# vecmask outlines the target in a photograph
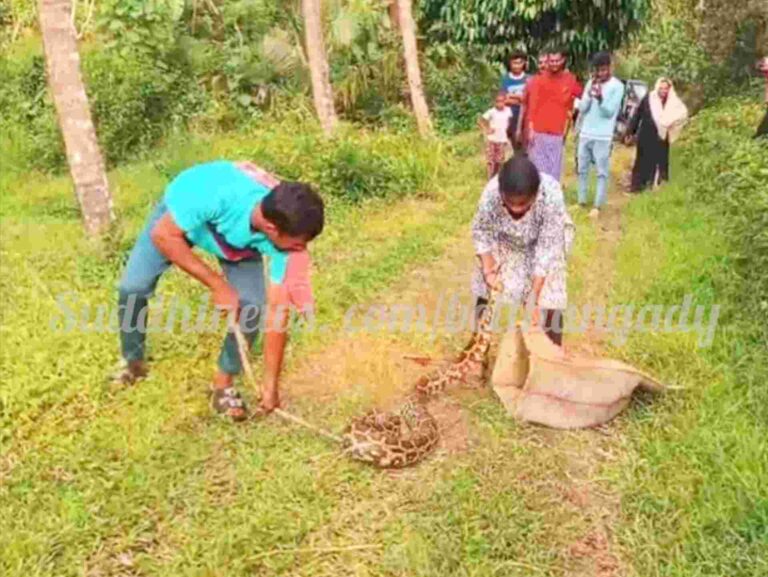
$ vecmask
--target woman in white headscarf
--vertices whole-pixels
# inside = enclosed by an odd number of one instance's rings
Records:
[[[669,179],[669,147],[678,137],[688,117],[687,107],[677,95],[671,81],[666,78],[660,78],[651,92],[641,101],[628,127],[627,138],[637,140],[637,153],[632,173],[631,192],[639,192],[648,187]]]

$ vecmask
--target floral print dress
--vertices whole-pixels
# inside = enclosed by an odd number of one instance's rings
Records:
[[[571,248],[575,233],[574,224],[565,207],[563,193],[559,183],[547,174],[541,174],[541,181],[536,200],[526,214],[518,220],[513,219],[502,202],[497,177],[491,178],[482,194],[472,225],[472,236],[476,254],[491,253],[500,267],[500,276],[504,290],[500,300],[525,306],[529,297],[534,276],[544,276],[545,280],[538,305],[543,309],[565,309],[567,305],[566,272],[566,260]],[[487,298],[487,289],[479,261],[472,277],[472,291],[475,296]]]

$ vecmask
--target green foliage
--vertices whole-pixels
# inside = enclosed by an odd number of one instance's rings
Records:
[[[0,130],[3,134],[0,146],[0,152],[5,170],[20,172],[31,166],[48,169],[63,166],[65,159],[64,146],[58,128],[55,112],[48,91],[43,56],[37,51],[0,58],[0,77],[3,81],[0,85],[0,109],[4,110],[0,118]]]
[[[617,48],[627,41],[644,19],[650,0],[621,0],[614,2],[597,2],[593,0],[564,1],[540,0],[511,1],[503,0],[426,0],[421,3],[421,30],[434,42],[450,42],[480,47],[496,60],[502,60],[513,49],[524,49],[534,55],[547,48],[561,46],[568,50],[577,67],[585,64],[590,54],[599,50]]]
[[[445,134],[451,134],[472,129],[476,126],[478,115],[492,106],[494,96],[498,90],[500,71],[482,56],[473,54],[454,46],[444,44],[428,48],[424,62],[424,75],[427,95],[430,102],[432,116],[439,131]]]
[[[749,67],[756,58],[768,54],[768,4],[763,0],[742,0],[735,2],[728,0],[709,0],[704,4],[697,4],[694,10],[687,11],[687,16],[695,21],[698,39],[706,49],[715,62],[719,64],[738,64],[739,53],[746,59],[741,64]],[[738,59],[734,63],[734,55]]]
[[[11,45],[27,30],[35,26],[37,17],[36,0],[0,0],[0,50],[4,50]]]
[[[619,303],[680,303],[685,295],[691,295],[696,305],[721,306],[714,343],[708,348],[698,348],[692,335],[647,333],[634,336],[621,352],[628,360],[646,367],[664,382],[678,386],[649,405],[637,406],[621,447],[635,455],[612,467],[622,499],[622,522],[617,533],[635,568],[653,568],[653,575],[681,575],[762,577],[768,570],[768,522],[765,505],[768,501],[768,446],[765,442],[768,422],[768,366],[765,362],[768,252],[765,217],[768,210],[768,144],[751,140],[761,112],[758,106],[730,98],[699,114],[687,129],[685,139],[673,147],[672,184],[632,201],[622,219],[624,234],[617,259],[619,266],[614,279]]]
[[[301,48],[301,36],[297,21],[296,8],[290,3],[279,3],[256,0],[238,0],[231,2],[199,2],[188,8],[184,15],[184,33],[179,43],[193,64],[196,77],[206,85],[219,102],[225,103],[234,113],[245,117],[255,115],[272,105],[278,94],[286,89],[295,93],[306,87]]]
[[[384,3],[373,0],[352,0],[345,2],[337,1],[329,3],[330,21],[327,25],[329,40],[327,49],[331,72],[331,80],[338,110],[349,118],[366,122],[379,122],[389,105],[397,102],[403,93],[404,79],[400,38],[392,26]]]
[[[204,96],[199,92],[194,80],[179,69],[164,71],[155,67],[139,54],[131,55],[116,55],[106,51],[88,54],[82,63],[98,134],[108,162],[113,163],[126,159],[138,152],[147,150],[156,143],[168,128],[182,125],[204,105]]]
[[[656,0],[650,19],[623,55],[620,71],[627,76],[653,81],[660,76],[670,76],[694,112],[709,102],[743,91],[746,84],[755,77],[755,62],[763,52],[768,53],[768,29],[768,8],[764,8],[765,14],[761,15],[757,6],[762,0],[733,3],[721,0],[707,1],[706,10],[700,10],[700,3],[693,0]]]
[[[648,27],[632,48],[630,61],[625,63],[626,71],[632,78],[640,78],[650,83],[662,76],[668,76],[674,80],[676,86],[684,87],[694,85],[701,85],[707,77],[711,61],[704,49],[692,40],[686,22],[678,19],[667,19]]]
[[[342,126],[334,139],[326,139],[317,126],[297,116],[255,127],[240,137],[221,140],[213,154],[226,158],[247,158],[286,178],[311,182],[324,194],[344,202],[355,203],[378,198],[398,198],[417,192],[427,192],[434,182],[441,164],[445,159],[445,153],[440,143],[419,141],[410,133],[397,134],[382,130],[375,133],[366,133]],[[209,145],[203,142],[193,145],[180,136],[180,141],[171,147],[174,151],[158,165],[164,174],[170,176],[212,154]]]
[[[747,106],[743,100],[733,98],[722,101],[718,106],[701,112],[686,136],[688,143],[682,150],[682,161],[690,176],[691,193],[700,200],[712,204],[723,216],[723,226],[731,245],[731,262],[736,278],[729,278],[729,296],[738,303],[739,318],[754,330],[754,337],[759,342],[768,342],[768,325],[754,321],[768,314],[768,184],[768,137],[756,140],[751,138],[764,109],[757,105]],[[706,164],[700,161],[706,157]]]
[[[303,41],[303,26],[298,1],[274,2],[263,0],[194,0],[110,0],[95,3],[80,0],[76,21],[82,40],[83,66],[101,141],[111,164],[150,147],[161,135],[193,118],[206,130],[233,129],[289,109],[307,109],[307,116],[313,116]],[[386,4],[375,0],[336,0],[324,4],[325,32],[337,110],[343,118],[368,126],[382,126],[408,133],[413,127],[403,65],[401,40],[390,20]],[[452,133],[473,127],[477,113],[488,105],[489,95],[498,82],[497,73],[481,58],[456,45],[427,46],[423,60],[425,84],[439,131]],[[33,160],[36,167],[60,168],[63,158],[49,102],[34,103],[34,127],[19,122],[18,131],[27,135],[16,153]]]
[[[106,47],[116,50],[124,57],[140,52],[159,57],[172,49],[177,39],[180,21],[185,5],[185,0],[106,0],[99,6],[99,26],[110,37]]]
[[[125,160],[149,149],[170,129],[182,126],[205,106],[205,97],[192,77],[179,66],[164,70],[142,53],[122,55],[112,51],[86,51],[82,55],[82,70],[97,133],[107,161],[112,164]],[[5,80],[0,88],[0,105],[5,112],[0,122],[11,135],[14,142],[13,162],[19,170],[28,167],[49,170],[63,169],[65,159],[63,146],[55,113],[46,82],[44,60],[38,49],[24,56],[15,55],[0,59],[0,75]]]

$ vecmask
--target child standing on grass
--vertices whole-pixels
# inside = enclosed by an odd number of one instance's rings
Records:
[[[486,152],[487,174],[489,180],[497,174],[505,159],[505,155],[508,139],[507,132],[513,113],[506,105],[506,96],[503,92],[496,96],[494,107],[485,112],[479,120],[478,124],[484,131],[486,135]]]

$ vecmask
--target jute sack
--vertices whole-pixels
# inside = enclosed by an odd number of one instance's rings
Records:
[[[521,421],[531,422],[562,429],[592,427],[611,420],[628,405],[634,390],[638,387],[655,392],[663,391],[664,385],[631,366],[616,360],[601,359],[575,355],[566,355],[541,331],[522,332],[519,326],[502,337],[491,379],[493,389],[510,415]]]

